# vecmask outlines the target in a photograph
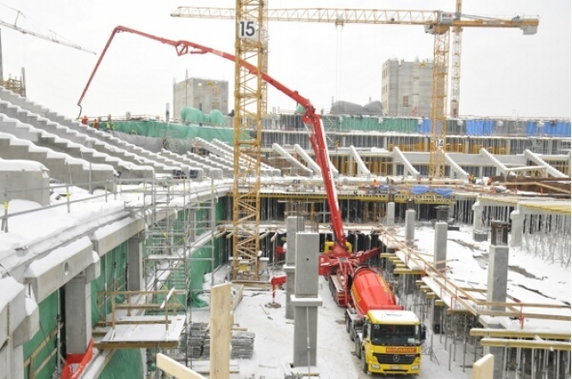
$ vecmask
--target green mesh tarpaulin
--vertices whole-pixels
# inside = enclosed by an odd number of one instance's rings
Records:
[[[208,121],[207,122],[214,125],[222,126],[226,125],[226,121],[225,117],[220,111],[215,109],[210,111],[207,117]]]
[[[143,370],[143,367],[141,351],[137,349],[116,349],[112,357],[112,358],[98,378],[101,379],[139,379],[145,377]]]
[[[397,118],[384,118],[360,116],[338,116],[338,125],[336,125],[335,118],[328,118],[328,122],[324,122],[325,128],[330,129],[344,131],[354,131],[352,130],[379,132],[391,132],[412,133],[416,133],[418,122],[416,119]]]
[[[201,110],[191,107],[185,107],[181,110],[180,115],[180,119],[185,122],[192,123],[201,123],[206,122],[206,117]]]
[[[232,144],[233,140],[234,132],[232,128],[214,127],[194,125],[183,125],[150,120],[145,120],[141,121],[113,121],[113,130],[120,132],[151,137],[164,138],[187,139],[191,139],[195,137],[200,137],[208,141],[210,141],[215,138],[221,141]],[[251,139],[246,133],[241,136],[241,140],[246,140]]]

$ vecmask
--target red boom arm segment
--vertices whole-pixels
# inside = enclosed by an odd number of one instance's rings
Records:
[[[207,53],[214,54],[233,62],[237,62],[255,76],[260,74],[262,79],[304,107],[305,112],[302,116],[302,120],[309,128],[311,132],[310,140],[317,162],[321,169],[329,207],[332,227],[335,238],[335,244],[331,255],[340,257],[349,256],[346,246],[346,239],[344,234],[341,214],[336,190],[334,185],[325,135],[321,118],[316,112],[310,101],[263,72],[259,72],[256,66],[241,60],[237,60],[234,55],[204,46],[193,42],[182,40],[176,41],[160,37],[123,26],[116,26],[112,32],[80,97],[77,104],[81,108],[81,103],[115,35],[121,32],[128,32],[160,42],[175,47],[176,51],[179,56],[187,54],[203,54]]]

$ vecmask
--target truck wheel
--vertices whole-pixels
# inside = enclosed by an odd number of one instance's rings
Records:
[[[355,328],[351,327],[349,333],[351,342],[352,340],[353,342],[356,338],[355,333],[356,333]]]
[[[351,321],[348,315],[346,313],[345,318],[346,331],[349,333],[350,332],[351,322]]]
[[[362,351],[361,344],[357,338],[356,337],[354,345],[354,350],[355,354],[358,359],[361,359],[362,355]]]
[[[365,351],[362,350],[361,353],[360,364],[361,362],[362,371],[367,374],[369,374],[369,368],[365,358]]]

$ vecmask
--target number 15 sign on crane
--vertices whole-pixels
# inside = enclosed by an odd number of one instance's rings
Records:
[[[252,20],[243,20],[239,21],[239,37],[242,39],[250,39],[254,40],[258,39],[258,28],[256,22]]]

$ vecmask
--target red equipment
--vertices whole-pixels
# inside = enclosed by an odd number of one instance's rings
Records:
[[[360,315],[366,315],[369,310],[403,310],[403,307],[397,304],[392,289],[387,283],[382,276],[373,270],[367,267],[360,267],[353,273],[353,283],[351,287],[351,296],[355,308]]]
[[[273,276],[270,281],[272,288],[272,303],[275,303],[275,292],[277,288],[285,284],[286,282],[287,276],[285,275],[281,275],[277,276]]]
[[[264,72],[259,72],[256,66],[244,61],[239,61],[240,65],[254,75],[260,75],[262,79],[292,99],[303,107],[305,111],[301,117],[304,124],[310,128],[310,141],[318,165],[320,166],[329,208],[332,228],[335,240],[331,252],[321,254],[319,261],[319,273],[330,277],[332,290],[339,306],[349,306],[350,290],[348,283],[359,265],[368,259],[378,254],[379,249],[375,248],[364,252],[350,253],[346,247],[346,240],[343,228],[341,212],[331,170],[325,134],[321,119],[311,102],[297,92],[290,89]],[[234,55],[204,46],[193,42],[182,40],[176,41],[160,37],[123,26],[117,26],[113,30],[77,103],[81,107],[81,103],[90,85],[101,62],[115,35],[121,32],[128,32],[154,40],[175,47],[176,52],[179,56],[187,54],[203,54],[208,53],[216,55],[233,62],[237,62]]]

